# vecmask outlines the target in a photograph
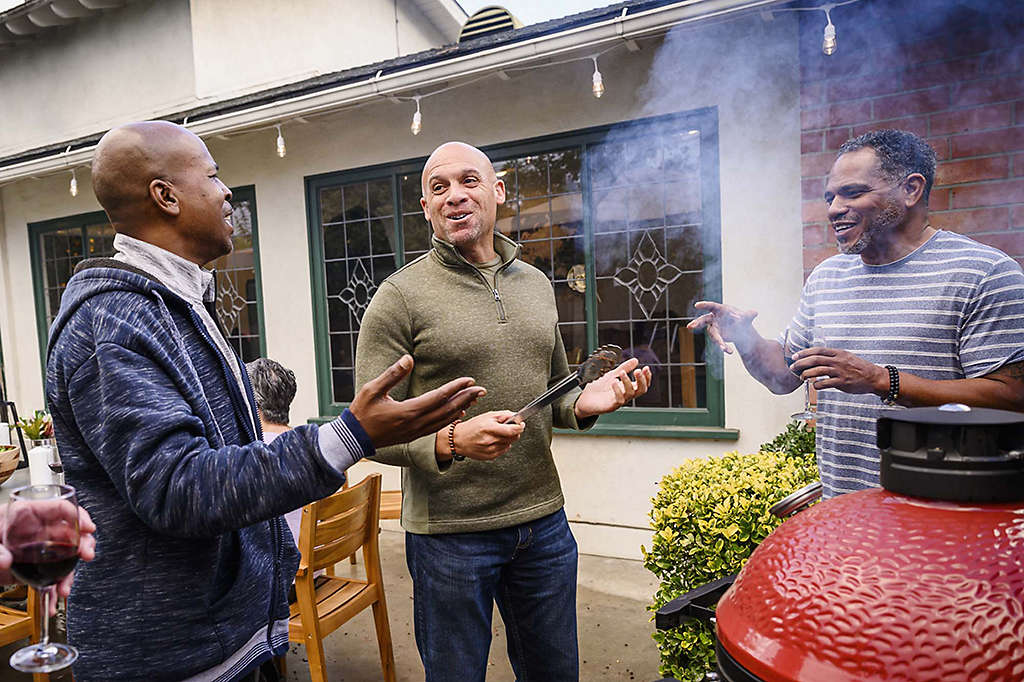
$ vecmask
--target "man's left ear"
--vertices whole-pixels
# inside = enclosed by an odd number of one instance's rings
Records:
[[[907,207],[909,208],[921,202],[923,198],[926,181],[923,175],[919,173],[912,173],[903,181],[904,200]]]
[[[505,186],[503,180],[499,179],[495,181],[494,187],[496,198],[496,203],[500,205],[504,204],[506,197],[506,193]]]

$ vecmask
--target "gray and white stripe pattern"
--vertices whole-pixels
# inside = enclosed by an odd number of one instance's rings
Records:
[[[878,365],[891,365],[925,379],[948,380],[985,376],[1007,364],[1024,361],[1024,276],[1019,265],[1002,252],[955,233],[939,231],[925,244],[899,261],[881,266],[865,265],[858,255],[836,255],[816,267],[805,284],[800,306],[789,327],[789,342],[794,351],[817,345],[844,349]],[[819,466],[826,497],[879,485],[879,454],[876,444],[875,420],[887,409],[874,394],[855,395],[828,388],[818,394],[817,447]]]

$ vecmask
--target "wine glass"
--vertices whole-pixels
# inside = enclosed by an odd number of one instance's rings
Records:
[[[78,657],[78,651],[69,645],[49,642],[49,608],[51,588],[73,570],[78,560],[79,532],[79,513],[74,488],[65,485],[49,484],[23,487],[12,491],[7,507],[3,543],[13,556],[11,571],[16,578],[37,590],[40,597],[41,641],[17,650],[10,658],[11,667],[22,672],[43,673],[62,669],[72,664]]]
[[[804,395],[804,407],[802,411],[794,413],[790,415],[791,419],[808,421],[816,419],[816,413],[812,408],[810,397],[810,388],[811,380],[803,381]],[[791,345],[790,336],[790,328],[786,327],[783,346],[784,357],[787,367],[791,367],[794,361],[792,356],[797,350]],[[800,375],[794,372],[798,376]]]
[[[58,484],[63,485],[65,481],[62,463],[60,459],[58,450],[56,446],[51,445],[49,448],[49,452],[47,458],[47,463],[48,467],[54,475],[54,482]]]

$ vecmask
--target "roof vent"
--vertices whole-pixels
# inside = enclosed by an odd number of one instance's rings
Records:
[[[459,37],[458,42],[463,42],[473,39],[519,28],[524,25],[506,9],[499,6],[487,6],[473,14],[462,27]]]

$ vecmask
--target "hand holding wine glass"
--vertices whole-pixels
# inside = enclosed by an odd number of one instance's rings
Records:
[[[52,484],[23,487],[12,492],[6,510],[3,538],[5,547],[11,556],[10,570],[14,577],[39,591],[42,604],[39,615],[42,620],[42,637],[39,643],[25,647],[15,652],[10,659],[11,666],[19,671],[36,673],[56,671],[70,665],[77,659],[78,653],[72,646],[49,642],[50,593],[52,587],[59,583],[66,583],[65,589],[70,589],[69,577],[81,554],[81,515],[73,487]],[[90,544],[87,554],[91,558],[91,532],[94,528],[86,515]]]
[[[805,402],[803,410],[790,415],[790,419],[810,421],[816,418],[816,413],[812,408],[810,397],[810,388],[811,380],[807,380],[803,382]],[[794,361],[793,355],[797,352],[796,348],[791,342],[789,326],[785,331],[783,346],[784,359],[788,367],[792,368]],[[801,372],[793,372],[796,376],[800,376]]]

